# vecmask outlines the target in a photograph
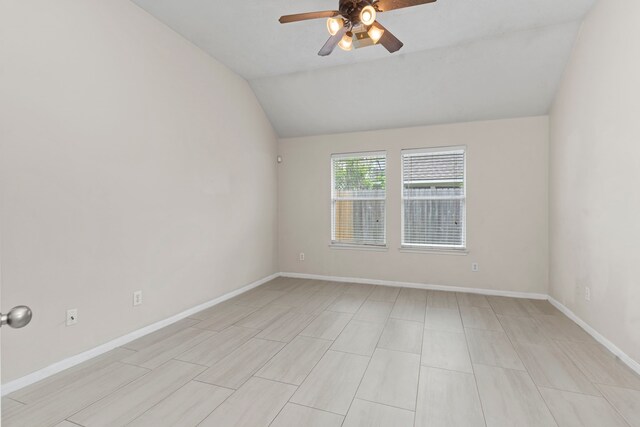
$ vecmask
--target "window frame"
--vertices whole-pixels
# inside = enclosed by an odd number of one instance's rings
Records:
[[[383,250],[387,249],[387,231],[388,205],[387,201],[388,195],[388,160],[387,151],[363,151],[361,152],[332,153],[329,160],[330,162],[330,204],[329,208],[330,212],[330,235],[329,246],[334,248],[343,249]],[[334,193],[335,189],[334,159],[343,159],[369,157],[377,157],[384,157],[385,161],[385,181],[384,198],[360,199],[353,199],[343,198],[339,200],[377,200],[384,201],[384,212],[383,243],[379,244],[351,242],[339,242],[334,239],[335,225],[335,220],[334,205],[337,200]]]
[[[460,146],[453,146],[433,147],[401,150],[400,161],[401,170],[400,179],[400,184],[401,216],[400,220],[401,226],[401,250],[412,251],[423,251],[427,252],[432,251],[466,253],[468,245],[467,236],[467,216],[468,212],[467,199],[467,187],[468,183],[467,166],[467,146],[464,145]],[[447,245],[407,243],[405,240],[405,193],[404,189],[405,183],[404,159],[406,154],[438,154],[457,153],[462,151],[464,160],[463,165],[463,194],[462,198],[463,202],[462,245]],[[441,199],[442,200],[460,200],[457,198]],[[423,200],[435,200],[427,198]]]

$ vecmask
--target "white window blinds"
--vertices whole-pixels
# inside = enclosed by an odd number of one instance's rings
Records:
[[[332,216],[331,239],[333,244],[372,245],[382,246],[386,244],[385,228],[386,206],[386,153],[360,153],[359,154],[337,155],[332,155]]]
[[[406,150],[402,152],[403,208],[402,245],[413,247],[427,247],[465,249],[466,222],[465,149],[461,149],[423,150]]]

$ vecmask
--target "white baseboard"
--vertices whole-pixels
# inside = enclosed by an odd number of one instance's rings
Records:
[[[394,286],[430,290],[437,290],[453,292],[461,292],[493,296],[501,296],[517,298],[547,300],[559,310],[578,325],[584,330],[634,371],[640,375],[640,364],[625,353],[619,348],[567,308],[549,295],[544,294],[495,290],[459,287],[451,286],[389,281],[372,279],[354,278],[330,276],[311,274],[283,272],[279,274],[284,277],[341,282],[366,284],[386,286]]]
[[[438,285],[419,283],[391,281],[371,279],[329,276],[310,274],[283,272],[279,274],[284,277],[319,280],[339,282],[356,283],[384,286],[404,287],[417,289],[445,291],[450,292],[460,292],[494,296],[502,296],[516,298],[547,300],[548,296],[545,294],[497,290]]]
[[[120,337],[101,345],[48,366],[25,376],[9,382],[0,386],[1,391],[0,395],[4,396],[67,369],[126,344],[145,335],[149,334],[174,323],[198,312],[216,305],[259,286],[280,276],[280,273],[276,273],[245,286],[175,315],[142,328]]]
[[[633,370],[640,375],[640,364],[599,333],[557,300],[545,294],[459,287],[451,286],[357,278],[339,277],[312,274],[292,273],[276,273],[212,300],[189,309],[166,319],[157,322],[79,354],[55,363],[47,367],[2,385],[0,394],[4,396],[67,369],[100,355],[167,326],[198,312],[216,305],[259,286],[280,276],[294,278],[377,285],[384,286],[394,286],[430,290],[471,293],[484,295],[547,300],[599,342]]]
[[[549,302],[589,334],[598,342],[606,348],[634,371],[640,375],[640,364],[625,353],[618,347],[598,332],[564,305],[550,296],[548,298]]]

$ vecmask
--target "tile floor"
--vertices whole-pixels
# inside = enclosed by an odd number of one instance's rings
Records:
[[[6,427],[188,426],[296,426],[431,426],[595,426],[640,426],[640,378],[547,302],[413,289],[280,278],[251,291],[12,394],[2,400],[2,425]]]

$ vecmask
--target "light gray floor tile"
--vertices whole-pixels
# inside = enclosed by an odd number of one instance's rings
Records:
[[[363,296],[367,298],[373,291],[377,287],[374,285],[358,283],[343,283],[344,289],[344,294],[350,294],[354,295]]]
[[[411,289],[403,288],[400,292],[389,317],[405,320],[421,322],[424,322],[426,308],[427,292],[423,290]]]
[[[227,304],[220,307],[216,306],[208,310],[211,310],[203,321],[194,326],[201,329],[207,329],[217,331],[222,331],[235,323],[240,321],[258,310],[258,308],[231,304]]]
[[[346,414],[366,369],[369,361],[368,357],[333,351],[329,350],[299,388],[292,398],[291,402],[343,415]]]
[[[432,308],[453,309],[457,310],[458,306],[456,294],[455,292],[437,291],[429,290],[427,296],[427,308]]]
[[[480,398],[484,412],[487,427],[540,426],[556,426],[555,422],[532,380],[526,372],[482,365],[474,365],[474,369]]]
[[[598,385],[599,389],[611,404],[626,420],[631,427],[640,427],[640,391],[612,386]]]
[[[387,323],[380,339],[378,343],[378,347],[392,350],[408,352],[409,353],[421,354],[423,334],[423,323],[390,318]]]
[[[417,389],[420,366],[420,356],[412,354],[383,349],[376,349],[359,388],[356,396],[361,399],[414,411],[416,402]]]
[[[91,373],[122,359],[134,354],[135,351],[121,348],[117,348],[104,354],[89,360],[69,369],[63,371],[50,377],[10,394],[9,397],[20,402],[30,404],[49,397],[65,387],[74,384],[76,381],[81,380]]]
[[[367,299],[377,301],[391,302],[394,303],[397,298],[401,288],[396,287],[382,286],[376,286]]]
[[[326,352],[331,345],[331,341],[299,336],[286,346],[275,356],[264,365],[255,375],[264,378],[292,384],[299,386]]]
[[[609,403],[604,398],[546,388],[540,388],[540,392],[552,413],[559,427],[628,427],[628,425]]]
[[[492,309],[486,308],[462,306],[461,305],[460,310],[464,327],[469,328],[500,331],[503,330],[500,323],[497,318]]]
[[[524,341],[514,341],[513,343],[521,359],[533,380],[539,386],[548,387],[562,390],[595,395],[601,395],[598,391],[563,351],[553,342],[546,342],[546,344],[531,343]]]
[[[196,380],[228,388],[237,389],[243,384],[269,360],[279,352],[285,345],[284,343],[252,338],[213,366],[209,368],[197,377]]]
[[[345,328],[337,339],[336,339],[331,347],[332,350],[363,355],[368,357],[372,355],[381,336],[384,326],[382,323],[374,323],[356,320],[352,320]]]
[[[101,426],[108,427],[124,426],[183,386],[201,372],[204,368],[200,366],[172,360],[109,395],[68,418],[71,421],[87,427]]]
[[[550,338],[555,340],[570,341],[575,341],[595,343],[595,340],[582,329],[582,328],[565,316],[545,315],[535,315],[534,318],[541,327],[544,333]]]
[[[194,318],[185,318],[163,328],[123,345],[122,347],[132,350],[138,351],[147,348],[147,347],[165,339],[182,330],[198,324],[200,322]]]
[[[582,342],[557,341],[556,344],[561,348],[586,376],[592,383],[617,386],[640,390],[640,377],[620,361],[611,353],[599,344],[595,343]]]
[[[275,305],[287,306],[292,308],[296,308],[304,305],[315,297],[315,291],[310,290],[306,289],[298,289],[300,290],[287,293],[273,302],[274,306]]]
[[[473,374],[426,367],[422,366],[421,370],[416,414],[415,427],[485,427],[484,418]]]
[[[504,330],[511,340],[532,343],[537,343],[545,345],[551,341],[544,333],[543,329],[532,317],[503,316],[499,315],[498,318]]]
[[[143,367],[150,369],[154,369],[187,350],[214,336],[216,332],[201,329],[191,328],[186,328],[161,341],[155,343],[139,351],[124,359],[123,362]]]
[[[344,419],[343,416],[295,404],[288,403],[269,427],[341,427]]]
[[[303,330],[315,317],[312,315],[291,311],[280,317],[256,336],[260,338],[284,342],[289,342]]]
[[[530,314],[522,300],[516,298],[512,298],[499,296],[488,296],[487,299],[496,314],[505,315],[516,316],[529,317]]]
[[[17,410],[24,405],[23,403],[16,401],[7,397],[3,397],[1,400],[1,404],[2,414],[7,414],[13,411]]]
[[[318,281],[319,283],[316,288],[319,295],[330,295],[336,297],[340,295],[344,292],[345,288],[345,284],[336,282],[324,281]]]
[[[332,340],[336,339],[352,318],[351,314],[333,312],[329,311],[326,311],[322,313],[303,330],[300,335],[323,339]]]
[[[463,327],[460,313],[458,309],[439,308],[427,307],[425,318],[424,327],[428,329],[453,332],[463,332]]]
[[[555,425],[549,406],[560,425],[620,425],[624,417],[632,427],[640,427],[640,377],[554,307],[544,301],[288,278],[278,278],[238,297],[202,311],[108,353],[3,398],[3,426],[52,427],[117,426],[133,422],[132,426],[194,426],[205,417],[204,426],[285,426],[394,425],[411,424],[415,407],[415,426],[483,426],[485,414],[488,426]],[[152,371],[131,363],[156,368]]]
[[[414,412],[363,400],[355,398],[353,402],[342,427],[369,427],[373,426],[380,427],[413,427],[414,416]]]
[[[265,306],[283,296],[286,292],[280,291],[267,290],[259,288],[257,288],[235,298],[231,301],[235,304],[247,306],[260,308]]]
[[[232,326],[218,333],[198,344],[190,349],[175,357],[178,360],[208,366],[212,366],[252,338],[260,331],[256,329],[251,329]]]
[[[426,330],[425,328],[424,332],[421,363],[425,366],[472,373],[472,368],[466,341],[465,334],[452,332]]]
[[[336,298],[332,304],[326,309],[330,311],[346,313],[355,314],[366,299],[366,295],[350,294],[345,293]]]
[[[305,281],[304,279],[293,278],[285,277],[279,277],[261,286],[261,288],[270,290],[281,291],[287,291],[289,292],[303,285]]]
[[[467,306],[485,308],[491,308],[491,307],[485,295],[466,293],[457,293],[458,306]]]
[[[46,396],[39,399],[34,403],[8,410],[2,414],[2,425],[6,427],[21,427],[52,426],[77,412],[83,408],[107,396],[122,387],[149,373],[146,369],[118,362],[114,362],[106,366],[98,367],[92,372],[85,372],[84,376],[75,380]]]
[[[368,300],[363,303],[358,311],[354,316],[354,319],[364,321],[380,323],[385,323],[393,307],[394,303],[390,302],[385,302]]]
[[[544,300],[523,299],[521,302],[529,313],[531,315],[563,315],[560,311],[553,306],[548,300]]]
[[[295,391],[295,386],[255,377],[250,379],[202,422],[198,427],[266,427],[273,421]]]
[[[304,303],[294,308],[294,310],[303,313],[315,315],[319,315],[329,307],[337,297],[336,295],[331,295],[315,293],[313,297],[308,300]]]
[[[467,340],[472,362],[482,364],[518,370],[525,370],[524,366],[505,332],[474,329],[466,329]]]
[[[237,326],[245,327],[247,328],[264,330],[278,319],[291,310],[290,307],[274,305],[269,305],[258,310],[236,323]]]
[[[208,384],[195,381],[191,381],[184,386],[127,425],[133,427],[195,427],[232,394],[233,390],[222,388]]]

